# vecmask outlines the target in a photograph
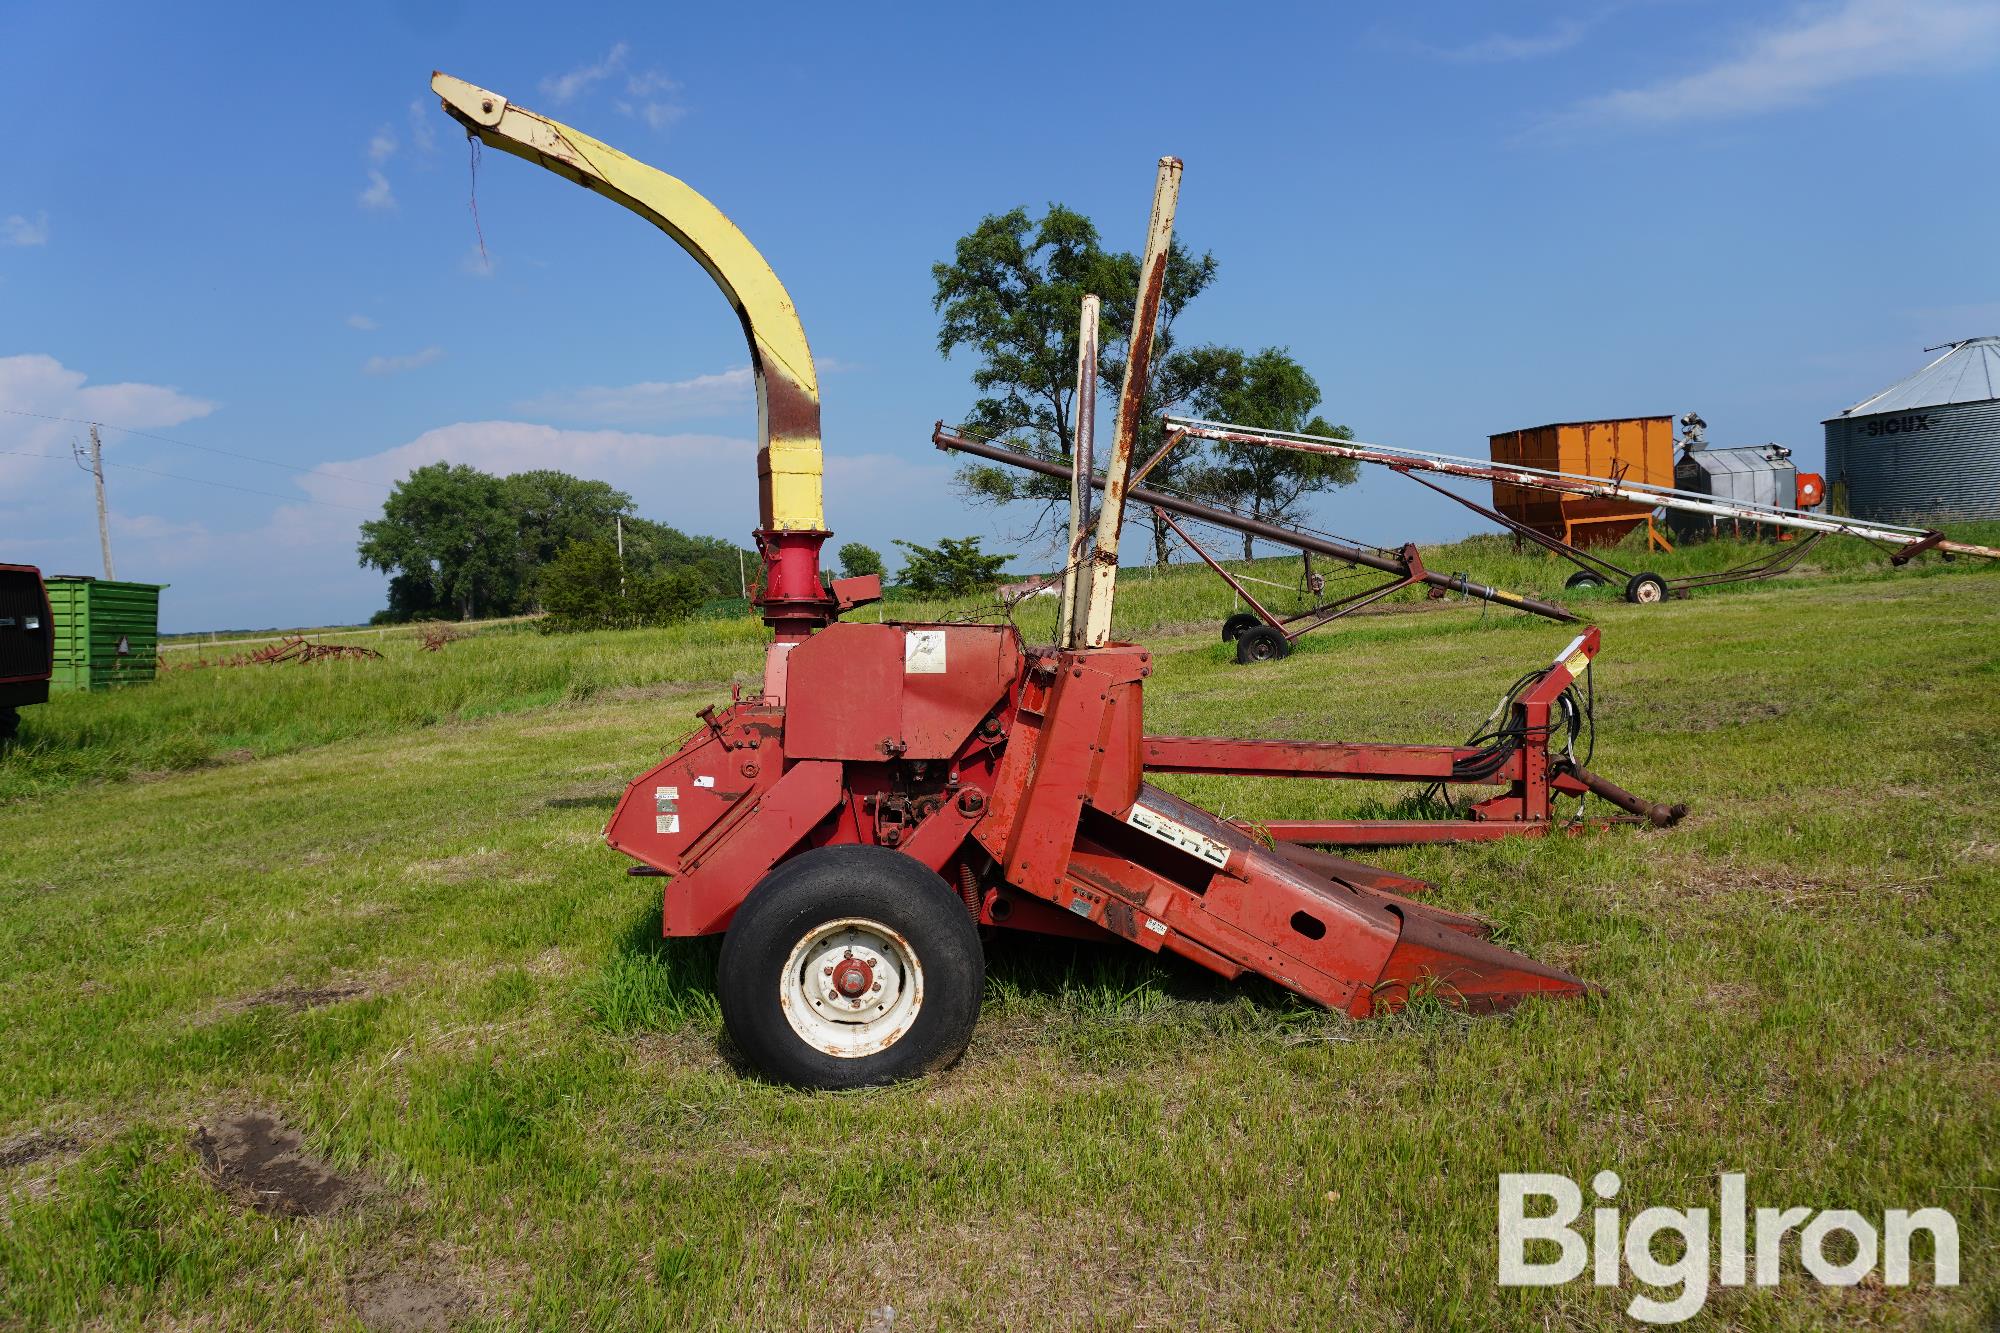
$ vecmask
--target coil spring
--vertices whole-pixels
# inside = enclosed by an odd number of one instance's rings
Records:
[[[977,876],[970,864],[961,862],[959,868],[959,885],[960,895],[969,913],[976,923],[979,917],[982,896]]]

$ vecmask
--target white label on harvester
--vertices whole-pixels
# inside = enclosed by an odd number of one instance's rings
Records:
[[[1167,928],[1165,924],[1157,919],[1147,918],[1144,923],[1146,929],[1156,934],[1163,936],[1167,934]]]
[[[663,815],[677,811],[678,788],[674,786],[658,786],[655,791],[656,813]]]
[[[680,822],[678,814],[661,814],[656,816],[656,834],[675,834],[679,832]]]
[[[694,780],[694,785],[698,788],[714,788],[716,779],[713,775],[697,775]]]
[[[1225,867],[1229,857],[1229,847],[1142,805],[1135,804],[1127,818],[1128,824],[1161,840],[1190,853],[1219,868]]]
[[[946,631],[939,629],[905,631],[905,674],[942,674],[946,672]]]

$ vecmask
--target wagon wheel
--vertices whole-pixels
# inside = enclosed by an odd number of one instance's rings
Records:
[[[963,1055],[979,1014],[985,966],[978,933],[963,903],[936,873],[902,853],[871,846],[839,846],[806,851],[770,873],[752,890],[727,931],[718,965],[718,991],[725,1026],[743,1054],[770,1076],[801,1087],[839,1089],[895,1082],[947,1067]]]
[[[1262,622],[1256,615],[1246,612],[1236,612],[1226,618],[1222,625],[1221,632],[1223,642],[1235,642],[1243,631]]]
[[[1667,586],[1663,578],[1650,572],[1634,575],[1627,585],[1624,594],[1626,601],[1636,604],[1650,605],[1662,602],[1667,594]]]
[[[1595,588],[1605,586],[1606,581],[1601,575],[1589,570],[1579,570],[1569,575],[1564,584],[1565,589]]]
[[[1237,646],[1236,657],[1239,665],[1281,659],[1292,652],[1292,644],[1281,631],[1269,625],[1260,624],[1242,632],[1236,642]]]

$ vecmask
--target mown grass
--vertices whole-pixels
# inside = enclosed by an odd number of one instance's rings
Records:
[[[1473,1021],[1438,1007],[1365,1025],[1135,952],[1003,937],[992,946],[986,1012],[964,1063],[921,1084],[859,1094],[803,1096],[748,1075],[723,1042],[712,989],[713,944],[659,940],[658,881],[627,879],[598,836],[616,793],[757,659],[754,636],[715,641],[715,625],[582,640],[489,636],[371,664],[180,673],[151,690],[67,701],[64,725],[150,769],[148,729],[228,724],[261,756],[132,782],[75,782],[120,768],[43,770],[0,811],[0,1146],[37,1130],[66,1146],[0,1172],[0,1325],[354,1327],[355,1283],[384,1274],[455,1289],[472,1326],[856,1328],[870,1308],[895,1306],[897,1327],[1616,1328],[1632,1289],[1494,1287],[1494,1182],[1501,1171],[1621,1172],[1625,1205],[1713,1206],[1718,1171],[1747,1171],[1753,1205],[1951,1208],[1964,1238],[1961,1287],[1818,1291],[1792,1265],[1778,1290],[1717,1290],[1696,1326],[1987,1328],[2000,1308],[2000,830],[1990,788],[2000,764],[2000,612],[1991,572],[1958,568],[1755,587],[1650,609],[1603,603],[1597,768],[1633,789],[1695,807],[1680,829],[1376,854],[1441,884],[1440,901],[1494,918],[1507,942],[1603,985],[1601,997]],[[1462,736],[1519,670],[1549,659],[1568,628],[1464,607],[1349,622],[1288,661],[1239,669],[1215,637],[1212,590],[1171,591],[1178,575],[1127,580],[1120,606],[1159,651],[1148,716],[1155,730],[1405,740]],[[205,1177],[189,1126],[249,1106],[272,1108],[361,1190],[351,1207],[310,1220],[248,1212]],[[1184,779],[1172,785],[1228,813],[1322,814],[1393,801],[1403,788]],[[254,1001],[284,987],[357,989],[316,1008]]]

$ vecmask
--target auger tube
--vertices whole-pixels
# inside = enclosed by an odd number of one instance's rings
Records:
[[[504,96],[435,71],[431,83],[446,112],[484,143],[531,162],[608,198],[655,224],[700,263],[735,308],[748,342],[758,397],[759,542],[767,570],[759,605],[781,641],[795,640],[832,619],[837,608],[819,581],[819,548],[827,536],[823,509],[820,405],[813,359],[793,302],[769,264],[737,226],[701,194],[679,180],[565,124],[510,103]]]

